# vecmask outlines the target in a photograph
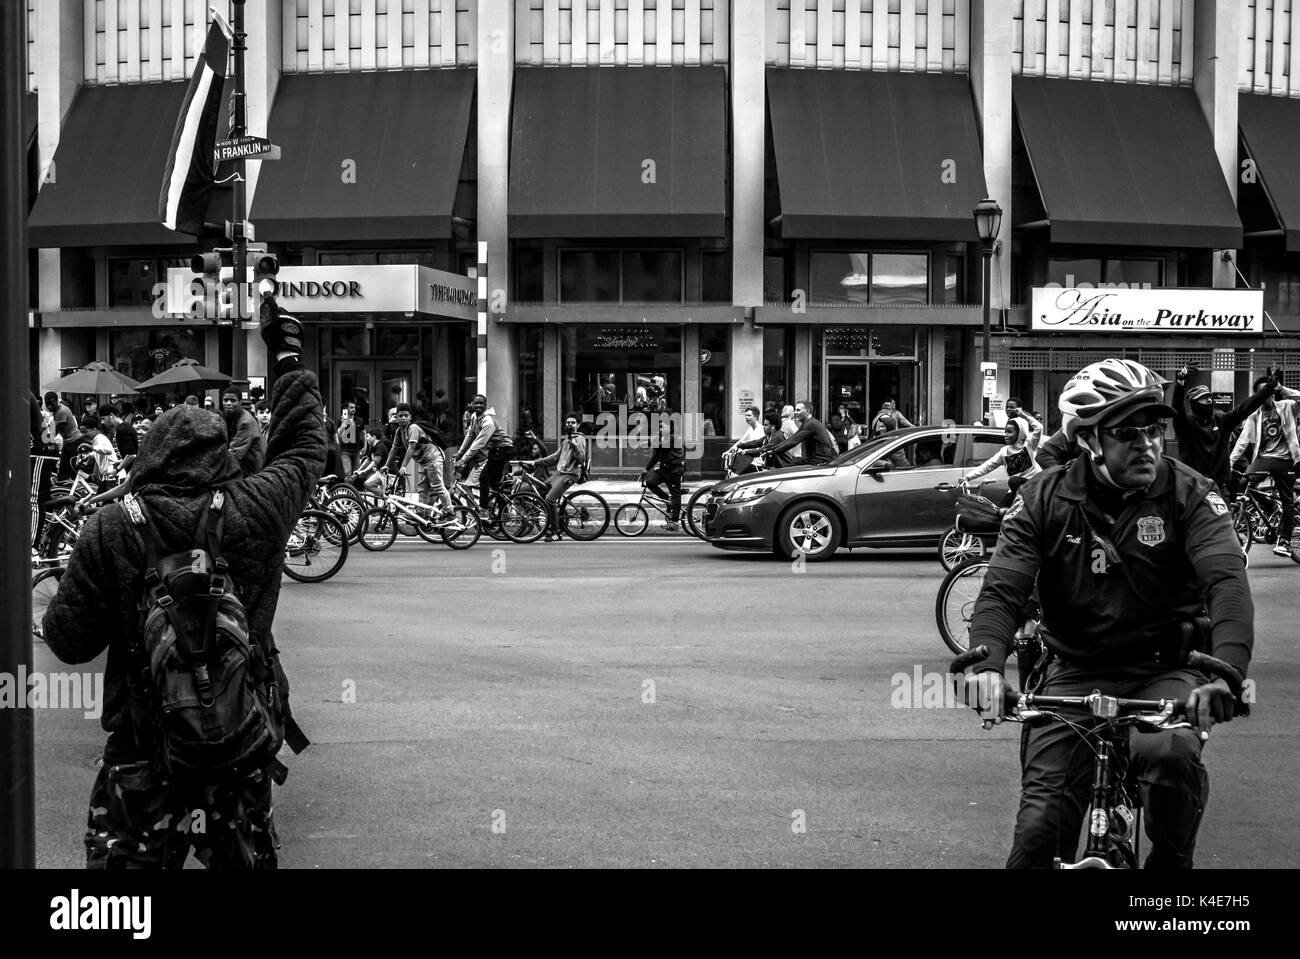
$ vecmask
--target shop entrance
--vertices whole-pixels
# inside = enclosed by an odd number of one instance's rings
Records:
[[[841,411],[841,406],[854,423],[868,425],[886,400],[894,400],[899,411],[912,422],[916,422],[916,364],[912,362],[829,360],[827,364],[825,381],[827,385],[823,422],[829,425],[832,417]]]
[[[333,362],[331,381],[332,388],[328,399],[330,417],[337,419],[343,406],[349,402],[357,402],[358,412],[364,423],[373,420],[386,421],[388,411],[399,402],[413,403],[416,391],[417,361],[404,359],[368,359],[338,359]]]

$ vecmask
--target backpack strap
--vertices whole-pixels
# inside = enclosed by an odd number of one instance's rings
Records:
[[[217,489],[212,492],[200,518],[195,539],[201,539],[213,565],[210,581],[208,610],[200,648],[190,650],[200,703],[205,709],[213,704],[215,700],[208,672],[207,658],[215,646],[216,628],[220,602],[227,589],[227,563],[220,550],[223,527],[225,495],[224,491]]]

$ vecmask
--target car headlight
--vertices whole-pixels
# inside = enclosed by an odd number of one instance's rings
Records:
[[[731,503],[749,502],[762,497],[777,489],[780,485],[780,481],[769,483],[738,487],[727,496],[726,502]]]

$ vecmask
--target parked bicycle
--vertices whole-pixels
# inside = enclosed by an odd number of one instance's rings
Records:
[[[1141,792],[1129,754],[1130,730],[1159,731],[1193,727],[1186,720],[1185,700],[1139,700],[1109,696],[1096,691],[1084,696],[1051,696],[1007,690],[1004,706],[1004,721],[1038,724],[1061,722],[1071,728],[1094,754],[1091,800],[1082,820],[1087,836],[1083,850],[1071,861],[1056,856],[1054,864],[1057,869],[1137,869],[1140,862]],[[1237,700],[1240,715],[1248,713],[1241,701],[1244,679],[1232,665],[1195,650],[1187,655],[1187,666],[1226,681]],[[987,646],[979,646],[955,658],[948,669],[957,676],[989,656]],[[992,728],[992,718],[983,718],[984,729]],[[1100,721],[1089,729],[1087,716]],[[981,715],[987,704],[975,705]]]

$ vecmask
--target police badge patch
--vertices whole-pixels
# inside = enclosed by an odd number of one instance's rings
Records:
[[[1218,492],[1211,491],[1206,497],[1206,501],[1217,515],[1227,515],[1230,510]]]
[[[1137,540],[1144,545],[1154,547],[1165,541],[1164,519],[1154,516],[1146,516],[1137,519]]]

